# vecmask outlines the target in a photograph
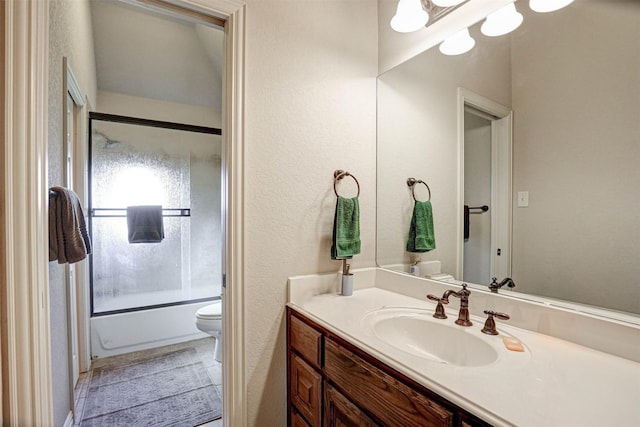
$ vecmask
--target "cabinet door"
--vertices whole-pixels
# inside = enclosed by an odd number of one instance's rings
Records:
[[[322,407],[322,376],[317,372],[302,359],[295,354],[291,354],[290,394],[291,402],[296,408],[306,419],[312,427],[320,427],[321,423]]]
[[[317,369],[321,369],[322,334],[318,331],[298,318],[290,314],[289,317],[290,343],[291,347],[295,349],[300,355],[307,360],[309,364]]]
[[[295,411],[291,411],[291,422],[290,426],[293,427],[309,427],[309,424],[305,421],[303,417]]]
[[[357,407],[330,385],[327,384],[325,394],[325,416],[324,427],[373,427],[378,426],[374,422]]]

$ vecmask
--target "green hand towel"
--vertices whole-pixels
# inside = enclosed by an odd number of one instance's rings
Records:
[[[349,198],[338,197],[335,211],[333,231],[331,251],[331,258],[335,260],[352,258],[352,256],[360,253],[361,243],[360,238],[359,215],[359,203],[357,197]]]
[[[435,241],[432,208],[430,201],[415,201],[409,232],[406,248],[407,252],[426,252],[435,249]]]

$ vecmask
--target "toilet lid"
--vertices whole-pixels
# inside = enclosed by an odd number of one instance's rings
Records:
[[[221,303],[222,302],[218,301],[214,303],[201,308],[196,311],[196,316],[202,319],[217,319],[221,318]]]

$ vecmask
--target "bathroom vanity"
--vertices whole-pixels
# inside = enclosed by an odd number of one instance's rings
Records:
[[[423,426],[485,426],[489,425],[367,353],[312,321],[299,312],[289,307],[287,311],[288,360],[289,380],[289,412],[292,426],[379,426],[368,414],[372,414],[382,425]]]
[[[290,426],[511,426],[602,426],[640,426],[640,328],[503,296],[472,290],[469,301],[472,327],[455,325],[460,301],[452,301],[446,308],[447,319],[433,319],[436,306],[424,298],[427,293],[439,295],[455,286],[378,269],[356,271],[356,290],[352,296],[344,297],[338,294],[339,274],[296,277],[289,280],[289,302],[287,308],[288,401]],[[499,336],[481,334],[485,318],[479,315],[486,309],[510,313],[510,321],[496,321]],[[503,336],[519,340],[524,346],[524,352],[509,351],[503,343]],[[600,338],[605,335],[613,341],[623,341],[622,345],[610,347],[613,353],[593,349],[609,345]],[[584,334],[581,328],[588,328],[590,334]],[[594,334],[593,341],[583,337]]]

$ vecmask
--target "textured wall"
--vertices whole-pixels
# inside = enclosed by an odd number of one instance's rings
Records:
[[[335,200],[332,187],[332,173],[339,168],[351,171],[360,181],[362,253],[353,260],[354,267],[374,266],[375,240],[375,119],[377,60],[377,18],[375,1],[358,0],[304,1],[248,1],[247,12],[245,214],[245,256],[246,380],[249,426],[286,426],[286,374],[284,309],[286,300],[286,282],[288,276],[339,270],[339,263],[330,259],[329,252]],[[344,190],[351,189],[351,183],[345,183]]]
[[[63,82],[66,77],[66,70],[63,70],[63,56],[68,57],[75,76],[81,88],[88,97],[90,103],[94,103],[96,98],[95,67],[89,3],[85,1],[50,1],[49,80],[48,182],[48,186],[63,185],[63,137],[62,132],[65,115],[63,109]],[[67,327],[64,267],[52,261],[49,265],[50,311],[53,384],[54,425],[63,425],[72,405],[69,396],[69,383]]]

